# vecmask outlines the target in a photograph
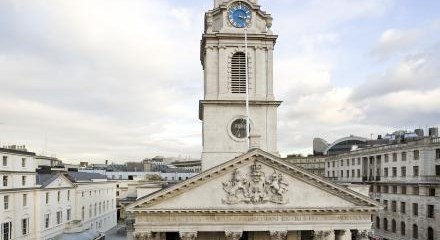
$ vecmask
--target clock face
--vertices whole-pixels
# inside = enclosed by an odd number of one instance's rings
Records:
[[[231,133],[232,133],[234,137],[239,138],[239,139],[246,138],[247,134],[246,127],[246,123],[247,123],[246,119],[240,118],[235,120],[234,120],[231,125]]]
[[[239,2],[235,4],[234,4],[229,8],[228,13],[228,17],[230,22],[234,27],[239,28],[243,28],[249,26],[250,23],[252,18],[252,14],[249,6],[243,3]]]

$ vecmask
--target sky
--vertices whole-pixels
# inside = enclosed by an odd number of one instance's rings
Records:
[[[60,158],[68,162],[103,162],[106,158],[112,162],[136,161],[158,155],[166,156],[199,158],[201,154],[202,125],[198,117],[198,102],[203,96],[203,73],[199,58],[199,50],[205,12],[213,7],[214,0],[0,0],[0,145],[25,144],[30,151]],[[369,137],[398,130],[440,126],[440,11],[440,1],[434,0],[416,1],[410,0],[259,0],[262,9],[274,16],[272,31],[279,36],[275,49],[274,72],[275,96],[284,102],[279,109],[278,126],[278,148],[282,155],[293,153],[311,153],[313,137],[320,137],[330,142],[349,135]]]

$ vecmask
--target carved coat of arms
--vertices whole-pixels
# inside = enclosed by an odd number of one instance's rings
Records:
[[[262,165],[255,163],[250,167],[250,171],[246,174],[242,174],[238,169],[234,170],[231,180],[223,183],[223,188],[226,193],[226,198],[222,199],[225,204],[236,204],[242,202],[256,204],[262,204],[270,202],[280,204],[285,204],[289,201],[286,195],[287,191],[288,183],[284,181],[283,176],[281,173],[275,171],[268,177],[264,176],[266,175],[262,170]]]

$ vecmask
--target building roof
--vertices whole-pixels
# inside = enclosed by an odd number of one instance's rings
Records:
[[[27,150],[21,149],[16,149],[0,147],[0,152],[16,154],[26,155],[30,156],[34,156],[37,155],[33,152],[28,152]]]
[[[107,177],[101,174],[97,173],[78,172],[67,172],[68,175],[73,182],[84,181],[89,181],[101,179],[107,179]]]
[[[38,185],[42,185],[42,187],[44,187],[51,183],[53,181],[58,178],[59,174],[37,174],[36,177],[36,184]]]

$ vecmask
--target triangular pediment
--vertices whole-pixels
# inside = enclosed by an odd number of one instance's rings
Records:
[[[47,189],[48,188],[52,189],[55,188],[69,188],[74,187],[74,184],[67,178],[63,175],[61,174],[57,174],[59,175],[53,175],[55,176],[51,179],[43,186],[42,187]]]
[[[150,211],[154,212],[171,211],[253,211],[279,210],[306,211],[312,210],[331,211],[346,211],[350,209],[375,210],[380,206],[374,201],[363,195],[328,181],[323,178],[308,172],[279,158],[261,150],[257,149],[204,172],[190,179],[142,198],[127,207],[127,211]]]

